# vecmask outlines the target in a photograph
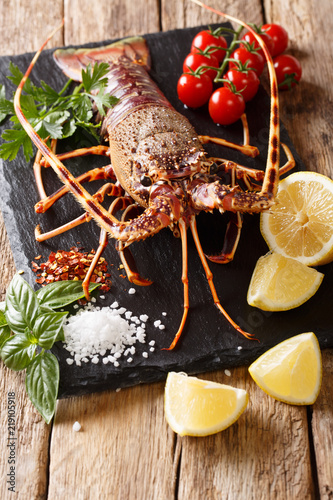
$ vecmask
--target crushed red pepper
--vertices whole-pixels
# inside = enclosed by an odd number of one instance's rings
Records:
[[[78,247],[71,247],[70,251],[59,250],[56,252],[51,252],[47,262],[37,263],[32,260],[32,269],[36,274],[37,277],[36,282],[43,286],[53,282],[65,280],[84,280],[95,254],[94,249],[90,253],[81,251]],[[90,281],[96,283],[101,283],[99,290],[105,292],[109,291],[111,286],[110,275],[107,271],[107,261],[101,256],[94,270]]]

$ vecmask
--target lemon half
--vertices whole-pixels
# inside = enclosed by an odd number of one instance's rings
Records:
[[[262,355],[253,363],[249,366],[249,373],[260,388],[270,396],[286,403],[300,405],[313,404],[317,398],[320,391],[322,376],[322,364],[320,348],[316,336],[311,332],[298,335],[280,343]]]
[[[248,401],[247,391],[229,386],[188,376],[183,373],[170,372],[167,377],[165,389],[165,417],[172,430],[182,436],[205,436],[219,432],[228,427],[236,421],[245,409]]]
[[[292,174],[284,179],[280,183],[275,205],[269,211],[261,214],[260,227],[263,236],[269,248],[287,257],[296,259],[308,266],[327,264],[333,260],[333,180],[319,173],[302,171]]]

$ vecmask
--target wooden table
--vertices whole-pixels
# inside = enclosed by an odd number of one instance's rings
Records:
[[[223,371],[207,374],[207,378],[245,388],[249,392],[250,402],[246,411],[237,423],[222,433],[206,438],[180,438],[171,431],[164,420],[163,405],[163,383],[136,387],[118,392],[108,392],[58,401],[56,415],[52,424],[46,425],[26,397],[23,374],[10,372],[1,365],[1,498],[34,499],[154,499],[294,499],[333,499],[333,351],[327,349],[323,354],[324,375],[321,394],[313,407],[288,406],[271,399],[255,386],[245,368],[232,369],[230,378]],[[307,169],[333,176],[331,137],[333,113],[332,104],[332,19],[330,0],[315,2],[308,0],[237,0],[221,2],[211,0],[211,5],[252,23],[279,22],[288,30],[290,37],[290,52],[300,58],[303,66],[303,79],[299,88],[281,95],[281,116]],[[55,36],[48,47],[83,43],[131,35],[216,22],[221,20],[186,0],[108,0],[67,0],[0,0],[1,28],[0,54],[16,54],[35,50],[64,16],[65,28]],[[7,491],[6,477],[8,473],[7,422],[7,392],[15,392],[17,404],[16,429],[16,494]],[[0,224],[0,292],[2,301],[15,269],[2,218]],[[73,432],[72,427],[75,420],[82,424],[82,432]]]

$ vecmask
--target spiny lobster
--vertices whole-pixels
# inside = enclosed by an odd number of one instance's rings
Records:
[[[107,61],[110,66],[108,77],[108,91],[120,99],[117,105],[107,112],[101,131],[103,137],[108,139],[109,146],[99,146],[62,155],[56,155],[37,134],[23,115],[20,104],[20,96],[25,82],[47,40],[36,54],[18,88],[14,100],[15,111],[22,125],[38,149],[36,164],[48,162],[65,185],[57,194],[47,198],[40,184],[40,192],[45,199],[37,204],[36,211],[43,212],[57,199],[68,191],[72,192],[86,212],[77,220],[50,233],[35,235],[41,241],[92,218],[102,227],[99,251],[84,282],[85,295],[89,297],[88,288],[92,270],[107,243],[107,235],[117,240],[116,246],[130,281],[140,285],[147,285],[152,282],[141,277],[132,262],[128,247],[132,242],[144,239],[167,227],[180,235],[182,246],[182,279],[184,290],[183,316],[179,328],[169,349],[174,349],[184,327],[189,308],[189,293],[187,265],[187,228],[190,227],[216,306],[238,332],[251,339],[253,335],[244,331],[232,320],[219,301],[208,264],[199,239],[196,224],[196,215],[201,211],[211,211],[216,208],[222,213],[228,210],[231,214],[224,247],[220,255],[210,258],[215,262],[223,263],[232,260],[239,238],[242,212],[254,213],[267,210],[273,205],[278,186],[280,153],[278,87],[271,57],[263,41],[253,32],[264,52],[268,65],[271,95],[271,113],[267,163],[265,172],[250,169],[225,160],[207,157],[202,144],[210,141],[236,148],[251,156],[255,156],[258,151],[248,144],[241,146],[227,143],[221,139],[198,135],[188,120],[174,109],[148,74],[150,66],[149,53],[145,40],[139,37],[122,40],[108,46],[91,49],[59,50],[54,54],[55,60],[67,75],[76,80],[80,80],[81,69],[97,61]],[[83,174],[75,179],[61,161],[70,156],[90,153],[110,155],[112,165]],[[81,183],[96,178],[112,180],[94,195],[90,195]],[[216,174],[220,171],[232,172],[232,185],[222,185]],[[107,211],[100,203],[106,194],[116,197]],[[288,159],[283,172],[293,166],[293,161],[285,147]],[[243,178],[248,190],[243,192],[236,181]],[[252,31],[246,24],[225,14],[219,13],[227,18],[237,22]],[[124,211],[121,221],[114,216],[119,209]],[[262,188],[255,187],[251,179],[262,181]],[[247,124],[244,116],[243,125]]]

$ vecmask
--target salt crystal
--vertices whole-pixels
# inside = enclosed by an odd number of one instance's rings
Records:
[[[94,356],[91,361],[92,363],[97,364],[99,363],[99,359],[98,356]]]
[[[116,301],[112,303],[110,307],[113,308],[118,308],[119,307],[119,303]]]
[[[226,376],[230,377],[231,376],[231,372],[229,370],[225,369],[224,372]]]
[[[162,312],[163,317],[164,316],[167,316],[167,312]]]
[[[242,346],[238,346],[238,350],[242,350]]]
[[[154,326],[157,327],[161,324],[161,320],[158,320],[154,321]]]
[[[125,316],[126,319],[130,319],[133,313],[130,311],[126,311]]]
[[[150,349],[150,352],[154,352],[155,350],[155,348],[154,347],[150,347],[149,351]]]
[[[165,328],[165,325],[161,324],[160,326],[159,324],[159,329],[162,330],[166,329]]]
[[[154,346],[155,344],[155,340],[153,340],[149,342],[150,347],[151,346]]]
[[[81,430],[81,426],[79,422],[77,420],[73,425],[73,429],[75,432],[79,432]]]
[[[146,322],[148,319],[148,315],[144,314],[140,315],[140,320],[144,322]]]
[[[147,352],[143,352],[142,355],[144,358],[148,358],[148,353]]]
[[[130,288],[128,291],[129,294],[135,294],[136,292],[137,291],[133,288]]]
[[[114,363],[113,363],[115,367],[119,367],[119,362],[118,361],[114,361]]]
[[[105,299],[105,295],[100,295],[100,299],[104,300]]]
[[[133,360],[132,356],[131,358],[130,356],[127,360],[128,363],[131,363]]]
[[[72,365],[74,362],[74,360],[70,358],[66,358],[66,361],[68,365]]]
[[[96,303],[96,298],[94,297],[92,297],[91,300],[92,303]]]

